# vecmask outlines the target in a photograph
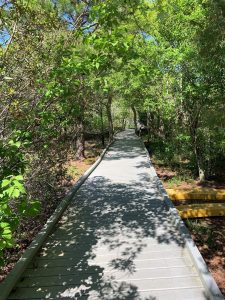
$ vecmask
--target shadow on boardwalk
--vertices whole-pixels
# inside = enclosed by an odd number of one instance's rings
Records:
[[[55,297],[73,299],[79,295],[84,299],[119,299],[139,299],[152,300],[157,298],[153,296],[144,297],[139,294],[138,286],[116,279],[131,276],[137,271],[138,255],[143,252],[147,244],[147,239],[152,238],[159,244],[169,244],[174,243],[183,248],[183,239],[173,227],[170,222],[170,218],[163,204],[152,188],[147,190],[142,185],[138,186],[119,184],[113,184],[101,177],[93,177],[83,189],[79,196],[79,201],[71,207],[56,229],[42,254],[42,259],[37,259],[37,266],[42,268],[42,274],[47,270],[48,275],[55,276],[61,279],[61,284],[66,286],[66,289],[59,288],[47,289],[43,287],[39,289],[41,296],[48,294],[51,299]],[[107,263],[101,261],[101,254],[98,255],[99,248],[103,248],[103,255],[110,255]],[[122,249],[118,256],[114,255],[116,249]],[[43,286],[41,282],[36,281],[34,285]],[[38,267],[37,273],[41,272]],[[112,258],[109,258],[112,251]]]

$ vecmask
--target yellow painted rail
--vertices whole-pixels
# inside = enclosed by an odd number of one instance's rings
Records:
[[[225,190],[220,189],[202,188],[200,189],[190,189],[186,190],[174,189],[166,189],[167,192],[171,200],[181,201],[184,200],[200,200],[219,201],[225,201]]]
[[[199,218],[204,217],[221,216],[225,216],[225,203],[215,203],[207,204],[209,203],[205,203],[203,204],[198,204],[184,205],[176,206],[177,211],[178,209],[179,214],[183,219],[188,218]]]

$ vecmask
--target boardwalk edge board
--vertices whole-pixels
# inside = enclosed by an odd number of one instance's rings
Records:
[[[160,192],[162,194],[164,201],[170,212],[173,220],[175,224],[182,234],[184,238],[186,247],[188,251],[198,273],[202,282],[204,287],[207,294],[205,295],[208,299],[213,300],[225,300],[225,299],[217,285],[213,277],[209,271],[205,262],[202,256],[194,242],[189,231],[185,225],[183,221],[179,215],[174,205],[170,199],[165,189],[154,168],[150,159],[149,154],[144,144],[142,139],[140,138],[141,141],[147,155],[149,165],[150,165],[151,174],[152,174]]]
[[[23,273],[29,264],[42,246],[48,236],[51,232],[53,228],[60,218],[68,206],[74,195],[100,163],[111,145],[114,143],[114,139],[112,142],[108,144],[101,154],[97,160],[79,179],[60,203],[57,207],[54,212],[43,227],[41,231],[37,234],[36,238],[35,238],[11,271],[0,285],[0,296],[1,300],[6,300],[9,295],[17,283],[20,279]]]
[[[219,189],[201,188],[194,188],[189,190],[183,189],[166,189],[166,191],[169,196],[171,200],[181,201],[188,200],[198,200],[217,201],[224,201],[225,199],[225,190],[223,189]]]

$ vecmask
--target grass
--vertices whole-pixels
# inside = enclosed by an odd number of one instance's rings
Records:
[[[89,165],[92,165],[96,160],[98,156],[96,153],[96,156],[89,157],[84,160],[85,163]]]
[[[78,169],[77,166],[71,165],[69,165],[67,169],[67,172],[66,172],[68,176],[72,177],[72,178],[80,175],[81,174],[81,170]]]
[[[206,244],[209,248],[213,248],[212,249],[216,247],[216,243],[217,233],[216,234],[217,228],[213,226],[206,221],[201,219],[202,220],[194,219],[188,219],[184,221],[187,227],[188,227],[192,234],[197,235],[201,241],[202,244]]]
[[[187,174],[185,175],[178,175],[168,179],[169,180],[166,180],[168,188],[173,188],[174,186],[178,186],[185,182],[188,183],[193,183],[195,182],[193,178],[189,177],[191,176]]]

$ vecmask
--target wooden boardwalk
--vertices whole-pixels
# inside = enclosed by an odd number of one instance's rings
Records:
[[[32,264],[27,268],[18,284],[8,299],[64,299],[141,300],[181,299],[200,300],[207,299],[206,292],[184,242],[184,236],[174,227],[171,215],[167,208],[160,192],[154,179],[155,175],[151,173],[148,158],[141,142],[134,134],[131,129],[119,134],[116,141],[106,154],[101,163],[79,190],[68,208],[50,236],[45,243],[39,255],[34,258]]]

